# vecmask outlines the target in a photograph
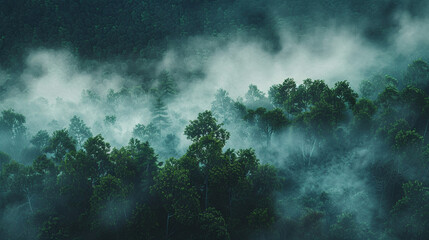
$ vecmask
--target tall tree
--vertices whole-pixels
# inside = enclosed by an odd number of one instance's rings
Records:
[[[423,60],[422,59],[418,59],[409,65],[406,71],[404,78],[405,83],[408,84],[412,85],[424,90],[427,93],[429,93],[429,84],[428,86],[429,78],[429,64]]]
[[[67,153],[70,152],[76,151],[76,141],[71,137],[66,129],[61,129],[63,130],[58,130],[54,132],[46,148],[46,152],[48,153],[52,153],[54,162],[59,163],[64,160]]]
[[[93,136],[90,130],[83,121],[83,120],[78,117],[75,114],[70,121],[68,131],[70,135],[71,136],[76,140],[79,147],[81,148],[86,139],[87,139]]]
[[[160,131],[164,129],[169,126],[170,122],[167,111],[167,107],[164,101],[161,97],[157,97],[156,99],[155,97],[151,110],[152,115],[152,119],[151,123],[153,123]]]
[[[284,115],[282,110],[277,108],[268,112],[265,108],[259,108],[255,110],[248,110],[248,114],[246,115],[245,119],[256,126],[262,131],[265,136],[267,146],[269,145],[273,133],[280,130],[284,127],[288,125],[289,121]]]
[[[285,102],[289,100],[289,99],[296,89],[296,84],[293,78],[287,78],[280,84],[272,85],[268,93],[270,101],[275,107],[279,108],[283,107]]]
[[[48,146],[50,138],[49,133],[45,130],[40,130],[31,138],[30,143],[31,143],[37,148],[41,151],[46,150],[44,149]]]
[[[7,141],[2,141],[0,147],[9,154],[11,154],[15,159],[19,159],[20,155],[19,156],[20,152],[23,148],[26,136],[26,132],[27,128],[25,127],[26,119],[24,115],[17,113],[12,109],[10,109],[1,111],[0,122],[0,136]]]
[[[235,113],[236,109],[234,105],[234,101],[229,96],[228,92],[222,89],[218,89],[215,95],[215,99],[212,103],[211,106],[211,110],[214,116],[217,119],[222,123],[227,124],[231,123],[237,117]]]
[[[185,134],[187,138],[194,142],[199,141],[202,137],[210,135],[215,139],[221,141],[224,145],[230,136],[229,132],[222,128],[222,124],[217,124],[217,120],[215,119],[210,111],[205,111],[198,114],[197,120],[192,120],[189,125],[185,127]]]
[[[245,105],[250,108],[253,108],[258,106],[269,107],[270,107],[270,104],[267,97],[266,98],[265,93],[259,90],[256,85],[251,84],[246,94],[245,95]]]
[[[195,223],[199,212],[199,201],[196,187],[191,185],[189,175],[189,171],[180,167],[174,159],[171,159],[166,162],[164,167],[160,170],[159,174],[155,177],[155,183],[153,187],[153,190],[160,194],[162,200],[163,200],[165,208],[167,212],[165,230],[165,239],[169,239],[171,235],[170,228],[172,218],[173,218],[180,223],[187,225]]]

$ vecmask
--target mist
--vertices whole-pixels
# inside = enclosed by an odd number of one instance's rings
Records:
[[[235,1],[226,11],[243,14],[244,22],[250,21],[248,29],[229,27],[214,34],[197,31],[193,34],[173,37],[160,45],[155,57],[145,56],[142,49],[139,56],[91,57],[81,53],[72,46],[28,46],[11,64],[3,64],[0,70],[0,110],[12,110],[25,116],[25,133],[22,141],[10,147],[6,136],[0,143],[0,150],[25,166],[31,166],[40,153],[32,149],[36,146],[31,141],[39,131],[46,130],[51,138],[59,129],[71,129],[71,119],[76,115],[91,131],[86,139],[99,134],[113,147],[106,152],[110,154],[129,143],[131,138],[147,141],[154,150],[160,169],[167,169],[170,158],[185,159],[194,141],[184,134],[186,127],[204,111],[211,110],[218,122],[231,136],[222,149],[254,149],[260,164],[274,166],[280,183],[273,193],[272,202],[266,209],[274,209],[273,220],[269,227],[261,227],[245,235],[248,239],[301,239],[300,228],[317,231],[327,238],[335,236],[339,239],[401,239],[402,233],[394,234],[385,228],[399,223],[388,222],[393,207],[398,206],[402,196],[402,184],[417,180],[428,186],[427,171],[402,160],[408,148],[399,154],[389,143],[389,138],[380,137],[391,133],[394,125],[401,119],[415,119],[407,131],[413,131],[421,137],[422,147],[410,158],[419,160],[424,149],[426,131],[423,123],[424,111],[417,117],[412,117],[412,110],[393,104],[393,120],[388,119],[380,109],[384,109],[380,99],[371,99],[379,108],[371,119],[370,130],[361,130],[351,103],[345,103],[344,118],[331,129],[320,133],[311,132],[304,114],[312,111],[314,104],[300,116],[286,111],[286,105],[274,105],[270,91],[273,86],[292,78],[298,87],[306,84],[306,79],[323,80],[329,90],[337,87],[336,83],[346,80],[352,90],[359,95],[356,100],[364,99],[362,87],[365,82],[375,83],[376,76],[390,76],[398,80],[397,91],[402,91],[409,84],[406,80],[408,66],[416,60],[427,61],[429,57],[429,18],[424,13],[428,7],[424,2],[417,7],[409,1],[389,7],[382,4],[360,18],[353,14],[354,5],[345,13],[331,15],[330,5],[313,7],[310,24],[292,14],[288,4],[272,1],[263,6],[259,4],[248,5],[243,1]],[[91,226],[106,235],[110,226],[118,232],[140,213],[151,214],[149,195],[156,191],[158,185],[146,187],[158,178],[156,174],[135,186],[146,193],[126,195],[133,191],[125,187],[126,180],[108,182],[116,194],[110,200],[91,196],[89,216],[95,216]],[[10,205],[4,199],[0,207],[0,236],[10,237],[20,229],[11,228],[6,231],[6,227],[26,222],[20,215],[30,218],[32,214],[22,210],[22,204],[31,204],[29,192],[24,192],[29,201],[20,198]],[[267,134],[249,118],[251,112],[263,107],[267,111],[281,108],[290,125]],[[345,218],[359,234],[353,238],[342,237],[339,232]],[[29,224],[28,232],[15,239],[44,239],[35,225]],[[167,239],[181,239],[181,235],[169,236],[168,222],[171,215],[170,210],[157,206],[162,214],[167,213]],[[260,91],[254,100],[249,93],[253,84]],[[178,218],[172,221],[180,229],[188,226]],[[69,200],[61,196],[62,202],[53,204],[59,209]],[[374,28],[379,24],[388,22],[386,29]],[[250,16],[259,16],[260,22],[254,24]],[[230,239],[236,239],[245,230],[239,230]],[[70,154],[63,159],[78,159],[78,155]],[[243,106],[245,113],[241,112],[232,106]],[[58,171],[58,180],[62,176],[65,167]],[[377,171],[389,171],[389,178]],[[86,151],[83,143],[75,149]],[[104,185],[93,180],[92,187]],[[220,99],[227,102],[217,109]],[[229,228],[234,225],[234,221],[226,221]],[[426,239],[427,236],[418,235],[415,239]],[[213,13],[215,21],[223,18]],[[149,133],[151,124],[157,129]],[[153,219],[163,225],[165,220]],[[52,153],[46,153],[48,158],[54,158]],[[315,13],[328,6],[327,10]],[[190,177],[188,182],[197,181]]]

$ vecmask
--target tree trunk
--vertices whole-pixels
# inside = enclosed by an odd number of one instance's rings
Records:
[[[170,219],[173,215],[169,213],[167,213],[166,229],[166,240],[170,239],[169,238],[169,221]]]
[[[33,213],[33,209],[31,201],[31,197],[29,195],[28,191],[26,191],[26,196],[27,200],[31,213]]]
[[[423,136],[424,139],[427,132],[429,123],[429,119],[428,119],[426,124],[425,129]]]
[[[233,196],[232,191],[232,190],[230,187],[229,192],[229,204],[228,202],[229,208],[229,217],[233,216],[232,215],[232,194]]]
[[[205,177],[204,183],[205,187],[205,209],[209,208],[208,207],[208,172]]]

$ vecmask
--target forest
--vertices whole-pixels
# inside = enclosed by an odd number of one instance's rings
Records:
[[[102,1],[5,0],[0,9],[0,182],[0,239],[11,240],[161,239],[228,240],[242,239],[257,240],[370,240],[429,239],[429,110],[429,20],[424,14],[429,7],[424,1],[406,1],[270,0],[265,2],[236,0]]]

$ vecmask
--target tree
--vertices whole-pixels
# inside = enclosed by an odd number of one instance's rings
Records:
[[[246,94],[245,95],[245,105],[250,108],[256,107],[257,106],[270,107],[270,104],[267,98],[263,92],[258,89],[256,85],[253,85],[251,84]]]
[[[306,79],[303,84],[306,90],[306,93],[309,99],[309,102],[313,105],[314,105],[319,102],[323,99],[327,97],[330,92],[330,90],[327,84],[322,80],[318,80]]]
[[[157,156],[154,151],[154,150],[149,144],[149,142],[142,142],[137,139],[130,139],[128,146],[125,148],[129,151],[131,159],[135,162],[136,166],[137,175],[135,180],[141,184],[141,189],[145,192],[149,192],[149,187],[153,185],[153,179],[157,172],[158,171]]]
[[[3,166],[0,176],[0,189],[2,202],[8,200],[2,204],[6,203],[6,210],[13,210],[14,214],[16,214],[20,217],[14,217],[9,215],[11,219],[3,219],[1,224],[12,224],[7,227],[2,235],[7,237],[9,239],[29,239],[32,235],[32,231],[34,231],[34,225],[30,223],[39,209],[36,205],[38,201],[35,199],[39,191],[39,182],[37,181],[37,177],[31,166],[25,166],[14,161],[13,161]],[[14,228],[15,224],[21,227],[19,229]]]
[[[57,166],[53,163],[51,159],[47,158],[46,155],[41,155],[34,160],[32,166],[35,176],[35,184],[37,184],[37,191],[35,202],[38,202],[37,206],[43,211],[49,211],[59,200],[59,196],[58,194],[59,190],[57,182],[57,176],[59,173]]]
[[[12,160],[10,156],[9,155],[5,153],[0,151],[0,172],[1,172],[3,165],[7,164]]]
[[[395,151],[402,152],[415,153],[416,150],[419,150],[422,145],[423,141],[423,137],[419,134],[413,129],[411,127],[407,121],[403,119],[400,119],[389,125],[379,129],[378,134],[387,140],[388,143],[392,146]]]
[[[377,99],[377,103],[386,108],[394,106],[399,103],[400,99],[400,94],[397,88],[388,86],[388,87],[385,88],[384,91],[379,94]]]
[[[165,129],[169,124],[169,120],[167,110],[167,108],[161,97],[156,97],[152,106],[151,111],[152,115],[152,119],[151,123],[161,132],[161,130]]]
[[[24,125],[26,121],[24,115],[17,113],[12,109],[7,109],[9,110],[4,110],[1,112],[0,121],[0,130],[2,134],[5,134],[11,138],[11,140],[16,141],[19,139],[23,138],[26,131],[26,127]]]
[[[286,126],[287,126],[289,122],[287,118],[283,114],[282,110],[277,108],[268,112],[265,108],[259,108],[255,110],[248,110],[248,113],[245,119],[256,126],[262,131],[265,136],[267,146],[269,146],[270,141],[273,133],[280,130]]]
[[[159,95],[158,97],[167,101],[172,99],[177,93],[177,85],[170,73],[164,70],[159,75],[158,80],[159,82],[158,87]]]
[[[204,191],[205,195],[204,200],[204,209],[208,208],[209,177],[210,171],[219,161],[222,161],[222,149],[225,145],[230,135],[225,129],[221,128],[222,124],[217,124],[217,122],[210,111],[206,111],[199,114],[196,120],[192,120],[189,125],[185,127],[185,134],[187,138],[193,141],[193,144],[190,146],[186,155],[194,159],[201,164],[203,170],[204,180]]]
[[[49,141],[48,145],[46,148],[46,152],[48,153],[52,153],[53,155],[53,159],[55,163],[59,163],[64,160],[67,153],[71,152],[76,151],[76,141],[71,137],[66,129],[61,129],[63,130],[58,130],[53,133],[52,137]]]
[[[247,218],[248,219],[248,223],[251,228],[256,230],[263,231],[265,230],[273,224],[275,220],[273,215],[268,212],[270,211],[266,208],[256,208],[251,212]]]
[[[413,125],[425,136],[425,134],[429,125],[429,99],[427,94],[422,90],[413,86],[408,85],[400,92],[400,96],[402,101],[402,108],[407,108],[400,111],[402,116],[409,122]]]
[[[71,137],[72,137],[76,140],[79,147],[81,148],[86,139],[87,139],[93,136],[90,130],[86,125],[80,118],[75,115],[74,115],[70,122],[68,131]]]
[[[406,150],[412,152],[418,151],[422,145],[423,143],[423,137],[420,135],[414,130],[410,130],[404,131],[405,130],[400,130],[396,133],[395,138],[395,144],[394,146],[396,150],[402,151]]]
[[[296,89],[296,84],[293,78],[286,78],[282,84],[278,84],[271,86],[271,87],[268,93],[270,101],[275,107],[280,108],[278,107],[283,107],[285,102],[287,102]]]
[[[230,238],[227,227],[227,225],[221,213],[215,209],[213,208],[208,208],[203,212],[199,214],[199,222],[201,230],[201,233],[204,237],[204,239],[209,240],[229,240]]]
[[[151,205],[145,204],[138,204],[134,210],[128,224],[128,232],[127,236],[134,240],[156,240],[162,238],[162,233],[160,230],[159,232],[161,219],[160,220],[159,215],[154,207],[155,203],[149,204]]]
[[[61,164],[59,168],[61,173],[58,177],[59,192],[61,201],[57,202],[57,208],[60,209],[60,215],[65,217],[60,219],[62,221],[61,225],[67,226],[66,231],[70,233],[72,237],[76,237],[87,231],[89,231],[91,226],[90,212],[91,208],[90,199],[93,192],[93,188],[99,181],[100,176],[97,161],[87,156],[83,149],[82,149],[77,152],[70,152]]]
[[[275,190],[279,187],[279,183],[277,177],[277,171],[275,167],[268,164],[260,165],[251,173],[253,173],[250,179],[252,183],[253,191],[255,195],[254,197],[259,198],[259,200],[264,199],[270,199],[272,194],[273,194]],[[264,202],[260,202],[257,204],[261,204]]]
[[[180,140],[176,135],[172,134],[167,134],[164,139],[162,143],[162,151],[161,149],[160,157],[162,157],[165,159],[167,159],[173,157],[178,157],[178,147],[180,143]]]
[[[49,219],[43,222],[42,226],[39,231],[38,239],[43,240],[63,240],[70,239],[70,234],[68,231],[67,226],[64,225],[64,220],[58,217],[54,216],[50,216]]]
[[[152,188],[152,190],[159,194],[164,204],[164,206],[167,212],[166,223],[166,239],[169,239],[171,233],[169,227],[171,223],[171,218],[175,219],[180,223],[188,225],[195,223],[199,212],[199,200],[196,188],[191,185],[189,174],[189,171],[180,167],[176,160],[171,159],[166,162],[164,166],[160,171],[158,175],[154,178],[155,182]]]
[[[265,97],[265,93],[264,93],[258,89],[256,85],[252,85],[252,83],[249,87],[248,91],[245,96],[245,98],[246,102],[251,103],[257,102],[264,99]]]
[[[87,158],[89,158],[89,161],[94,162],[97,164],[98,174],[98,176],[104,176],[110,173],[111,172],[113,167],[111,162],[109,160],[110,144],[104,141],[104,138],[100,135],[96,135],[98,136],[88,138],[88,139],[84,144],[84,148]]]
[[[158,141],[161,134],[161,133],[159,129],[155,124],[151,122],[146,126],[142,124],[138,124],[134,127],[133,132],[133,137],[140,139],[138,140],[154,142]]]
[[[248,188],[251,176],[255,173],[259,165],[259,161],[256,157],[254,149],[247,149],[236,151],[229,149],[222,155],[222,160],[217,162],[210,170],[209,175],[209,181],[211,189],[213,189],[212,194],[213,198],[212,205],[223,213],[229,218],[233,218],[236,212],[235,206],[242,204],[239,198],[240,193],[242,193],[244,189]]]
[[[363,98],[364,99],[359,99],[357,103],[354,105],[353,109],[353,113],[355,117],[355,122],[356,124],[359,129],[366,129],[366,130],[370,129],[372,121],[372,119],[377,110],[377,108],[374,103],[370,100]]]
[[[31,143],[41,151],[45,150],[45,149],[49,144],[50,137],[48,132],[45,130],[40,130],[34,135],[30,141],[30,143]]]
[[[234,101],[229,96],[228,92],[222,89],[218,89],[215,96],[215,100],[212,102],[211,106],[211,110],[215,118],[219,120],[221,123],[228,124],[232,122],[235,118],[236,117],[234,113],[236,109],[234,105]]]
[[[351,213],[343,213],[337,217],[337,222],[331,225],[330,230],[329,228],[330,234],[330,239],[339,240],[347,240],[370,239],[374,237],[369,234],[365,234],[366,228],[360,224],[357,220],[355,215]]]
[[[286,111],[295,115],[299,115],[303,113],[308,112],[311,108],[313,106],[323,100],[327,101],[327,99],[333,95],[332,92],[327,85],[323,80],[319,80],[305,79],[303,83],[296,88],[296,90],[291,92],[288,100],[283,103]]]
[[[412,85],[424,90],[427,94],[428,93],[429,71],[429,64],[421,59],[418,59],[408,66],[404,78],[405,83],[408,84]]]
[[[349,109],[353,109],[353,108],[356,103],[356,99],[358,98],[358,94],[354,92],[354,90],[350,87],[349,82],[345,81],[341,81],[336,83],[335,82],[335,86],[332,92],[334,97],[333,105],[337,114],[336,115],[336,121],[341,120],[343,117],[344,112],[346,108],[346,104],[347,104]]]
[[[381,75],[374,75],[371,79],[362,81],[359,88],[361,96],[368,99],[373,101],[376,100],[378,95],[387,87],[391,87],[396,88],[398,84],[398,80],[388,75],[383,76]]]
[[[1,188],[3,192],[7,193],[13,198],[9,199],[10,204],[14,201],[28,207],[27,214],[32,214],[35,212],[33,199],[34,195],[37,191],[36,186],[37,188],[36,176],[34,170],[31,166],[25,166],[21,164],[14,161],[12,161],[9,163],[4,165],[0,176]]]
[[[185,134],[187,138],[194,142],[199,141],[202,137],[210,135],[215,139],[221,141],[224,145],[229,138],[230,134],[225,129],[221,128],[222,124],[217,124],[217,120],[215,119],[210,111],[204,111],[206,112],[199,113],[197,119],[190,121],[190,123],[185,129]]]
[[[131,152],[127,148],[123,147],[119,149],[114,148],[109,155],[109,160],[114,167],[109,174],[118,179],[124,184],[131,185],[134,187],[134,184],[138,184],[139,178],[138,171],[142,169],[138,169],[137,161],[131,157]]]
[[[106,115],[104,120],[104,124],[107,125],[115,125],[116,121],[116,116],[114,115]]]
[[[422,184],[424,183],[417,181],[410,181],[402,184],[403,194],[402,198],[398,200],[392,210],[392,218],[390,222],[391,229],[396,235],[402,239],[423,239],[427,237],[429,233],[429,191],[427,187]]]
[[[97,232],[100,237],[107,238],[112,237],[112,234],[116,236],[115,239],[120,239],[119,233],[120,227],[124,225],[128,219],[129,201],[127,198],[130,191],[130,186],[123,183],[121,180],[110,175],[106,175],[100,179],[99,183],[95,186],[90,200],[92,217],[92,228],[97,231]]]
[[[18,158],[19,154],[22,149],[26,135],[26,129],[25,125],[26,120],[24,115],[17,113],[12,109],[11,109],[1,111],[0,122],[0,136],[2,139],[6,139],[6,141],[2,143],[3,147],[7,153],[11,154],[16,158]]]

